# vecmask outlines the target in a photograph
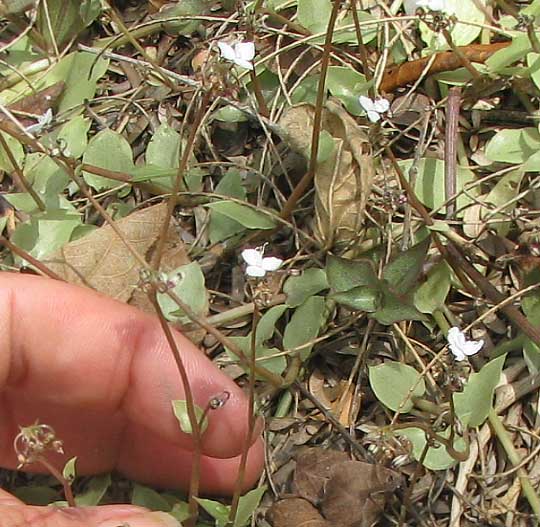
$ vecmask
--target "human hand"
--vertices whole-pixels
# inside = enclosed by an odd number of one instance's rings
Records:
[[[57,437],[63,441],[66,455],[51,454],[46,458],[60,470],[68,458],[77,456],[77,472],[82,475],[116,470],[138,481],[159,486],[186,488],[189,482],[191,462],[191,437],[181,432],[171,409],[171,400],[185,398],[178,371],[168,344],[157,319],[97,293],[53,280],[27,275],[0,273],[0,440],[0,466],[14,469],[18,463],[12,442],[21,427],[38,421],[54,427]],[[217,494],[233,493],[242,448],[247,432],[248,404],[242,392],[231,379],[224,375],[186,338],[175,331],[175,337],[191,382],[195,403],[204,408],[210,399],[226,390],[231,396],[222,408],[210,413],[208,427],[202,438],[201,492]],[[0,490],[0,527],[115,527],[125,522],[132,527],[166,525],[171,517],[132,506],[117,505],[82,509],[60,509],[27,506]],[[262,470],[263,458],[262,441],[257,437],[249,452],[245,476],[245,488],[252,486]],[[39,466],[31,466],[32,471],[44,471]]]

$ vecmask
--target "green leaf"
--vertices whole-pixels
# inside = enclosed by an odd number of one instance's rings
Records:
[[[88,143],[88,139],[87,135],[91,125],[90,119],[80,116],[76,116],[66,123],[58,132],[57,141],[64,154],[70,157],[78,158],[83,155]]]
[[[414,305],[412,300],[409,296],[397,295],[391,291],[383,284],[380,288],[382,295],[379,307],[375,313],[371,316],[380,323],[384,325],[390,325],[396,322],[407,320],[425,320],[424,315],[418,311]]]
[[[162,168],[175,169],[179,168],[180,154],[181,138],[179,133],[167,124],[163,123],[157,128],[148,145],[145,156],[146,163],[152,165]],[[176,169],[173,174],[176,175]]]
[[[257,346],[264,344],[267,340],[271,339],[275,331],[277,322],[289,307],[286,305],[277,305],[267,310],[260,319],[257,325],[255,341]],[[251,341],[251,332],[248,337]]]
[[[47,2],[40,3],[36,21],[37,28],[39,32],[44,38],[48,45],[52,48],[54,41],[60,48],[65,44],[73,37],[77,35],[85,26],[81,18],[79,9],[81,4],[74,0],[47,0]]]
[[[30,153],[27,157],[24,169],[24,174],[36,192],[41,196],[48,208],[56,208],[58,203],[58,194],[62,193],[66,188],[70,180],[69,175],[64,168],[47,155],[40,153]]]
[[[223,504],[217,501],[211,500],[209,499],[195,498],[196,500],[207,513],[215,519],[216,523],[216,527],[225,527],[228,521],[230,511],[230,507]]]
[[[291,101],[294,105],[304,103],[308,103],[314,105],[316,104],[317,96],[317,92],[319,80],[319,75],[309,76],[303,79],[294,89],[291,94]]]
[[[366,77],[350,67],[334,66],[328,67],[327,82],[327,87],[331,94],[342,102],[348,111],[353,115],[363,115],[365,112],[360,105],[358,98],[360,94],[357,85],[366,83]]]
[[[273,219],[267,214],[263,213],[256,209],[231,201],[224,200],[204,205],[213,210],[227,217],[236,221],[248,229],[273,229],[276,225]]]
[[[12,136],[7,134],[3,132],[0,132],[3,138],[6,143],[8,148],[20,168],[23,164],[25,155],[23,148],[20,142]],[[14,168],[7,154],[2,145],[0,145],[0,170],[10,173]]]
[[[79,14],[84,26],[86,27],[92,23],[101,13],[101,4],[100,0],[81,0],[79,8]]]
[[[76,466],[77,458],[76,456],[71,458],[65,463],[62,474],[64,478],[70,482],[74,481],[76,477]]]
[[[478,3],[472,0],[446,0],[445,6],[449,11],[453,13],[459,22],[450,26],[450,34],[454,45],[459,46],[464,46],[471,43],[477,38],[481,31],[481,27],[485,22],[485,16],[484,12],[480,7],[486,8],[484,0],[478,0]],[[421,35],[422,39],[432,51],[444,49],[448,49],[448,43],[442,32],[435,32],[426,24],[422,22],[420,26]]]
[[[422,313],[427,313],[431,314],[436,310],[442,307],[450,290],[451,284],[451,272],[447,264],[443,261],[434,266],[429,274],[428,279],[414,292],[414,303],[416,308]]]
[[[187,408],[187,402],[184,400],[172,400],[171,402],[174,414],[178,421],[182,431],[187,434],[192,434],[192,429]],[[200,419],[202,418],[204,411],[203,409],[196,405],[194,408],[197,421],[200,423]],[[206,416],[200,427],[200,433],[203,434],[209,424]]]
[[[73,231],[81,222],[80,215],[70,213],[64,210],[51,210],[41,213],[37,213],[32,216],[29,223],[20,224],[12,236],[12,242],[26,251],[38,259],[43,259],[49,254],[53,252],[69,242]]]
[[[326,264],[326,272],[329,285],[334,291],[339,292],[346,291],[358,286],[376,286],[379,282],[372,260],[351,260],[334,256],[329,254]]]
[[[210,220],[208,229],[210,242],[214,244],[227,239],[234,235],[244,231],[245,227],[239,222],[212,209],[210,213]],[[238,169],[232,168],[225,173],[215,188],[215,193],[236,198],[242,200],[246,200],[246,191],[243,185],[242,175]]]
[[[503,129],[499,131],[491,138],[486,147],[486,157],[493,162],[514,163],[523,163],[536,152],[540,147],[540,134],[536,128],[529,127],[520,129]]]
[[[454,466],[457,462],[447,451],[444,445],[434,441],[434,446],[429,448],[424,458],[423,465],[430,470],[444,470]],[[413,449],[412,453],[414,458],[420,462],[427,442],[425,432],[419,428],[413,427],[397,430],[396,434],[407,438],[412,444]],[[453,448],[459,452],[464,452],[466,448],[465,442],[461,436],[455,436]],[[450,426],[439,434],[443,437],[448,438],[450,434]]]
[[[238,510],[234,522],[234,527],[243,527],[248,525],[262,498],[267,488],[263,486],[252,490],[239,498]]]
[[[167,500],[156,491],[149,487],[134,483],[131,501],[131,504],[146,508],[152,511],[161,511],[166,512],[170,511],[171,507]]]
[[[412,397],[420,397],[424,395],[425,391],[425,384],[424,380],[416,370],[410,366],[394,361],[389,361],[377,366],[373,366],[369,367],[369,380],[372,389],[379,401],[392,410],[401,413],[408,413],[413,407]]]
[[[497,51],[484,62],[492,73],[501,73],[508,66],[518,61],[521,61],[528,53],[532,51],[532,45],[527,35],[521,35],[513,38],[510,46]]]
[[[388,264],[385,267],[383,271],[383,277],[388,283],[391,289],[398,294],[403,294],[409,291],[415,284],[422,270],[431,241],[431,239],[428,235],[424,240],[399,254]]]
[[[246,122],[249,120],[245,113],[233,106],[228,105],[223,107],[218,110],[212,115],[213,119],[223,122],[231,123]]]
[[[332,9],[332,4],[330,0],[298,0],[297,16],[298,22],[313,34],[326,32]]]
[[[293,349],[313,340],[317,337],[321,328],[324,324],[326,319],[325,313],[326,309],[326,305],[324,297],[318,296],[312,296],[296,309],[285,329],[283,339],[283,345],[285,349]],[[306,360],[310,353],[313,345],[310,345],[301,349],[299,353],[302,360]]]
[[[208,13],[210,3],[206,0],[182,0],[181,2],[169,3],[162,8],[154,17],[156,20],[164,19],[163,26],[166,31],[181,35],[188,36],[198,30],[201,25],[201,21],[197,19],[197,16],[203,15]]]
[[[109,473],[92,477],[87,484],[84,492],[78,495],[75,499],[77,507],[95,506],[99,504],[111,484],[111,477]]]
[[[18,486],[10,491],[13,495],[27,505],[48,506],[59,497],[57,491],[49,486],[41,485],[30,486]]]
[[[109,129],[105,129],[97,134],[91,139],[83,156],[83,162],[92,165],[109,170],[129,173],[133,166],[133,157],[131,147],[125,138],[120,134]],[[83,172],[83,176],[86,182],[94,189],[99,190],[113,188],[119,185],[118,181],[92,174],[88,172]]]
[[[422,158],[418,164],[418,172],[416,182],[414,189],[417,196],[423,204],[429,208],[438,210],[445,212],[443,205],[446,201],[444,181],[444,161],[434,158]],[[464,189],[468,184],[476,181],[474,174],[471,170],[458,166],[456,175],[457,185],[457,189]],[[471,188],[468,192],[469,196],[463,193],[457,198],[458,218],[463,215],[463,208],[473,202],[471,196],[478,196],[478,190]],[[408,171],[412,164],[412,160],[407,160],[399,163],[403,170],[409,178]]]
[[[524,170],[518,169],[510,172],[502,176],[486,197],[485,202],[490,204],[495,208],[501,211],[493,215],[490,211],[483,210],[482,218],[491,220],[490,227],[496,231],[499,236],[507,236],[513,221],[508,219],[509,214],[516,208],[516,202],[514,199],[519,193],[524,174]],[[499,220],[496,224],[493,220]]]
[[[305,302],[310,297],[329,287],[325,271],[317,268],[311,268],[305,270],[300,276],[292,276],[287,279],[283,287],[283,291],[287,296],[287,305],[291,307],[296,307]]]
[[[179,298],[183,302],[189,306],[198,316],[205,315],[208,309],[208,294],[205,285],[205,278],[200,266],[196,261],[182,266],[168,273],[168,279],[176,283],[172,290]],[[157,298],[164,315],[167,320],[177,322],[182,324],[190,321],[181,309],[173,299],[167,293],[158,293]]]
[[[378,286],[358,286],[347,291],[334,293],[329,297],[331,298],[340,304],[354,310],[370,312],[374,312],[380,307],[381,297],[381,292]]]
[[[463,392],[455,393],[453,396],[455,411],[464,426],[475,427],[480,426],[486,419],[492,406],[493,395],[496,387],[499,382],[506,355],[502,355],[484,365],[479,372],[471,374]]]

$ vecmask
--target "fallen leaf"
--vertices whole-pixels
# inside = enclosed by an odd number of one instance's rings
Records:
[[[396,472],[381,465],[368,463],[360,461],[347,461],[340,463],[334,464],[331,470],[330,478],[325,487],[324,497],[321,503],[321,509],[324,517],[333,525],[339,525],[343,527],[371,527],[383,511],[387,498],[387,493],[394,491],[401,484],[401,476]]]
[[[313,505],[319,507],[324,517],[330,525],[342,527],[371,527],[384,508],[388,494],[401,485],[402,479],[400,474],[381,465],[351,460],[345,452],[315,448],[305,448],[297,458],[297,464],[293,480],[293,492]],[[298,526],[298,521],[289,524]]]
[[[288,498],[280,500],[273,504],[266,514],[267,518],[273,527],[330,527],[331,524],[324,519],[316,508],[307,501],[301,498]]]
[[[333,450],[327,450],[320,448],[306,448],[302,450],[297,458],[297,464],[293,480],[293,492],[317,506],[323,496],[323,492],[326,484],[330,477],[335,464],[349,461],[348,455],[344,452]]]
[[[51,255],[44,261],[51,270],[70,283],[85,285],[120,301],[127,302],[137,288],[141,266],[109,224],[105,225],[80,239],[70,242]],[[116,222],[116,226],[135,251],[148,261],[149,251],[157,240],[167,212],[167,205],[163,203],[136,212]],[[183,246],[179,245],[176,250],[182,255]]]
[[[328,248],[336,244],[345,245],[356,239],[363,223],[364,213],[371,189],[374,172],[374,168],[370,145],[367,136],[359,127],[351,116],[336,102],[329,100],[326,104],[323,113],[321,137],[325,134],[333,139],[333,149],[320,142],[319,161],[314,175],[315,197],[315,233]],[[285,132],[284,138],[290,145],[292,149],[307,156],[310,149],[315,109],[313,105],[302,104],[290,108],[282,117],[279,124]]]

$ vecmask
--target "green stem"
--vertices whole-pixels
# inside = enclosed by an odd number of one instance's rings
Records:
[[[515,448],[511,437],[495,410],[491,409],[488,416],[489,421],[493,430],[497,436],[507,455],[513,466],[518,466],[522,461],[521,457]],[[540,520],[540,498],[534,489],[527,473],[523,468],[518,468],[517,472],[523,492],[538,520]]]

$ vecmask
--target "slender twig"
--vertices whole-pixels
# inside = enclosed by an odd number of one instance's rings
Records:
[[[43,456],[39,456],[36,460],[36,462],[42,464],[62,485],[64,492],[65,497],[69,507],[76,507],[77,505],[73,493],[70,482],[63,476],[61,472],[57,470],[55,466],[51,463]]]
[[[195,526],[198,513],[198,503],[196,499],[198,495],[199,490],[201,466],[201,433],[198,419],[195,410],[195,403],[188,376],[184,363],[171,329],[163,314],[160,306],[157,300],[157,294],[154,287],[148,294],[149,298],[153,305],[177,366],[183,385],[188,416],[191,428],[191,433],[193,440],[193,458],[189,492],[189,506],[190,518],[186,521],[186,526]]]
[[[445,185],[446,209],[446,217],[450,219],[454,216],[456,208],[456,203],[454,197],[457,192],[457,184],[456,180],[457,172],[457,148],[460,107],[461,87],[452,87],[449,91],[446,107],[445,151]]]
[[[341,0],[334,0],[333,4],[333,8],[329,19],[321,61],[321,72],[319,78],[318,88],[313,125],[310,157],[308,170],[294,189],[284,206],[281,212],[281,218],[288,219],[291,215],[295,207],[298,200],[302,197],[314,178],[317,163],[322,117],[324,98],[326,94],[326,78],[332,46],[332,41],[334,28],[341,4]]]

